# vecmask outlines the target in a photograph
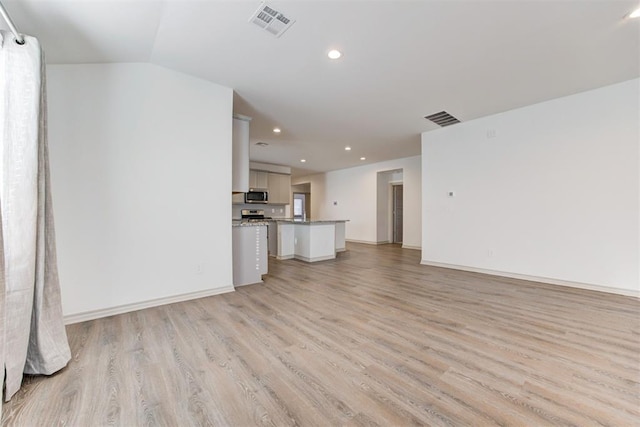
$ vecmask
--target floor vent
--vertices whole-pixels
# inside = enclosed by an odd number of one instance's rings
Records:
[[[281,12],[267,5],[266,2],[262,2],[259,7],[249,19],[249,21],[257,25],[261,28],[277,37],[279,37],[289,28],[295,23],[295,20],[288,18]]]
[[[425,115],[425,119],[427,119],[442,127],[448,126],[461,122],[459,120],[445,111],[441,111],[441,112],[426,116]]]

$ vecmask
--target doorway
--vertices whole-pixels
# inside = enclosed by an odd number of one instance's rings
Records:
[[[403,237],[402,226],[402,201],[403,169],[390,170],[377,172],[376,221],[376,243],[379,244],[402,242]],[[398,186],[401,190],[393,190]]]
[[[393,184],[392,187],[392,243],[403,243],[403,184]]]
[[[293,197],[293,201],[289,215],[295,219],[310,219],[311,215],[311,183],[302,183],[300,184],[295,184],[291,186],[291,190]]]
[[[293,219],[305,219],[306,221],[308,208],[307,205],[307,193],[293,193]]]

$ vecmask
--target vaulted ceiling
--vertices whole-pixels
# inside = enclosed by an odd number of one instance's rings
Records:
[[[105,1],[3,0],[20,31],[40,38],[50,64],[113,62],[148,62],[193,75],[235,89],[234,112],[253,117],[251,128],[251,160],[293,166],[297,174],[338,169],[368,163],[420,154],[420,133],[439,128],[423,117],[444,110],[464,121],[638,77],[640,73],[640,20],[624,19],[638,4],[637,0],[571,1],[487,1],[479,0],[457,1],[269,1],[269,5],[296,21],[279,39],[248,21],[261,1],[197,1],[183,0]],[[340,60],[329,60],[326,53],[335,47],[344,53]],[[255,146],[256,141],[270,144],[265,147]],[[283,131],[276,135],[272,128],[278,127]]]

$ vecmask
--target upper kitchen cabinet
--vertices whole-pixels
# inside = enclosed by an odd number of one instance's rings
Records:
[[[268,173],[268,195],[270,204],[290,204],[291,182],[291,175],[275,173]]]
[[[232,192],[237,193],[243,193],[249,191],[250,184],[249,175],[249,131],[251,118],[246,116],[238,115],[234,114],[233,119],[232,137],[233,141],[232,170]]]
[[[253,189],[266,190],[269,188],[268,177],[269,179],[269,173],[265,171],[255,170],[249,170],[249,188]]]
[[[291,167],[282,165],[271,164],[256,162],[250,162],[250,178],[249,187],[261,190],[266,190],[268,193],[268,204],[279,205],[291,204]]]

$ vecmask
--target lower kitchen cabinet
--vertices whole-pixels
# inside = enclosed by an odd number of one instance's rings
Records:
[[[262,282],[262,275],[268,272],[268,257],[267,253],[268,249],[267,230],[267,225],[237,225],[232,227],[233,259],[233,282],[234,286],[240,286]]]
[[[278,234],[277,223],[276,221],[269,221],[268,230],[268,256],[276,257],[277,255]]]

